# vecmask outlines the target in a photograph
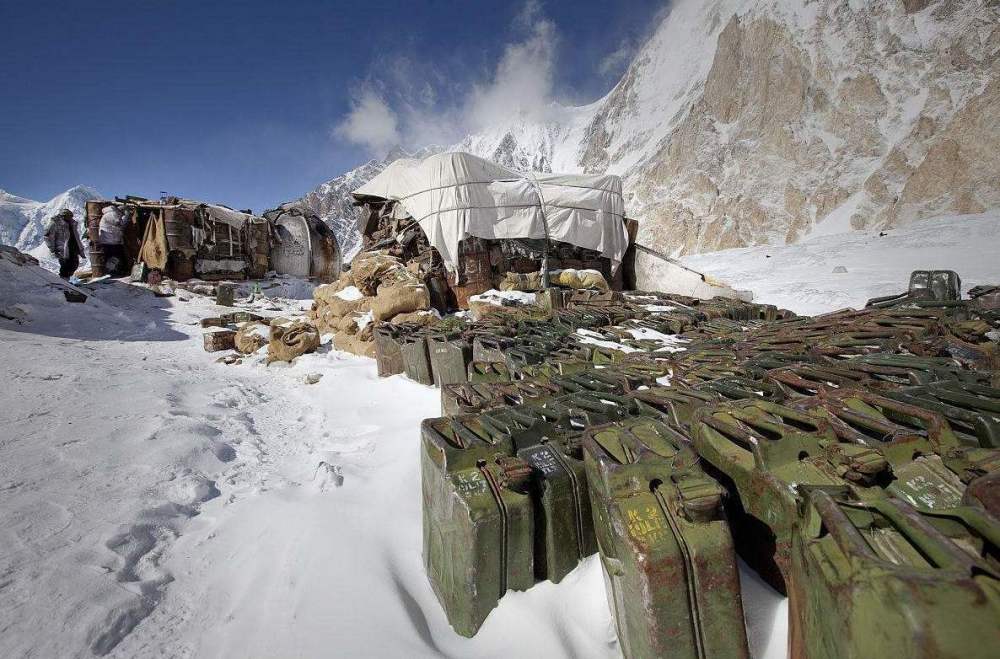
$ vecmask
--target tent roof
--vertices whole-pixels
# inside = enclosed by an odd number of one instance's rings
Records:
[[[440,253],[448,269],[456,270],[458,258],[458,243],[467,236],[491,239],[529,238],[550,238],[600,252],[618,268],[628,244],[623,218],[624,210],[621,178],[611,175],[521,174],[479,157],[464,152],[447,152],[420,159],[401,159],[393,162],[380,174],[352,193],[357,200],[380,199],[395,201],[421,225],[430,242]]]

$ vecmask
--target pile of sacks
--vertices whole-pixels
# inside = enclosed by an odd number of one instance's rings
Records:
[[[279,362],[290,362],[300,355],[313,352],[320,346],[320,332],[311,322],[280,317],[270,319],[257,317],[241,323],[237,326],[232,346],[241,355],[250,355],[267,346],[266,363]]]
[[[428,325],[439,317],[431,308],[429,291],[417,273],[383,250],[362,253],[355,257],[350,270],[342,274],[336,282],[318,287],[313,292],[314,302],[309,315],[321,333],[334,333],[334,347],[358,355],[375,357],[374,328],[380,320],[395,324],[416,322]]]

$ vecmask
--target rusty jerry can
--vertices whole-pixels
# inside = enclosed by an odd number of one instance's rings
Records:
[[[532,469],[521,460],[506,455],[510,450],[509,438],[501,432],[478,425],[472,417],[463,419],[447,418],[425,420],[422,425],[423,558],[428,577],[452,627],[462,636],[472,637],[508,589],[525,590],[534,583],[533,553],[534,521],[531,497],[527,491]]]
[[[803,488],[803,517],[793,540],[790,621],[790,656],[827,659],[882,657],[959,657],[971,659],[996,657],[1000,642],[1000,571],[997,563],[1000,522],[984,512],[965,507],[928,513],[893,497],[862,503],[843,491]]]
[[[684,387],[669,387],[656,386],[632,392],[628,395],[637,401],[639,412],[645,416],[662,417],[670,424],[682,428],[689,428],[695,411],[700,408],[720,401],[722,397],[717,394]]]
[[[784,593],[789,574],[792,529],[798,515],[798,496],[792,487],[796,484],[819,486],[850,486],[866,498],[884,496],[878,486],[886,480],[889,464],[877,450],[861,445],[840,443],[828,422],[799,410],[760,400],[746,400],[700,408],[694,412],[691,436],[697,453],[713,469],[709,472],[731,491],[729,517],[742,556],[773,587]]]
[[[938,382],[922,386],[904,388],[885,393],[888,396],[909,404],[922,407],[939,413],[945,417],[952,428],[966,444],[976,443],[983,447],[1000,448],[1000,389],[974,384],[951,382]]]
[[[441,416],[453,416],[459,414],[473,413],[497,402],[498,394],[486,383],[472,383],[465,382],[459,383],[445,384],[441,386]]]
[[[1000,471],[1000,450],[965,445],[941,415],[897,400],[860,390],[837,390],[798,401],[795,406],[827,421],[842,442],[876,448],[889,464],[891,477],[887,474],[883,485],[889,493],[915,506],[928,510],[948,509],[958,506],[963,499],[967,485],[986,475]],[[1000,515],[1000,508],[990,511]]]
[[[472,360],[482,362],[505,362],[505,351],[514,345],[514,341],[509,337],[487,334],[479,334],[472,340],[473,350]]]
[[[724,489],[698,466],[698,458],[683,435],[662,422],[646,418],[634,418],[588,431],[584,440],[585,458],[597,540],[621,648],[625,657],[719,657],[748,657],[739,582],[733,542],[723,508]]]

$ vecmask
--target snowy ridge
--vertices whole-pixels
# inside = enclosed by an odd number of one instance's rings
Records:
[[[100,194],[92,188],[84,186],[75,186],[44,203],[16,196],[0,189],[0,243],[15,247],[25,252],[29,252],[42,245],[46,226],[50,218],[63,208],[67,208],[73,211],[83,238],[85,234],[84,220],[85,216],[85,205],[87,201],[101,198]]]

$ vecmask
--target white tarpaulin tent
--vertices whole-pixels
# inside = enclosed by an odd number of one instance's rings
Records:
[[[469,235],[485,239],[548,238],[596,251],[611,261],[613,270],[617,270],[628,246],[628,238],[623,219],[624,209],[621,178],[613,175],[579,175],[535,173],[523,175],[468,153],[450,152],[430,156],[421,160],[403,159],[393,162],[380,174],[352,193],[356,199],[373,198],[397,201],[394,213],[412,216],[423,229],[431,245],[437,249],[448,269],[454,271],[457,267],[459,242]]]

